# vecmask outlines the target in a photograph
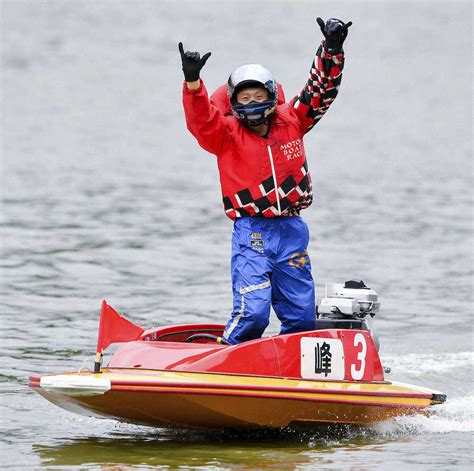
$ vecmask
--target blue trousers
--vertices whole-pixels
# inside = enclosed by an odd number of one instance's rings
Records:
[[[308,227],[299,216],[269,218],[240,218],[235,221],[233,233],[231,266],[233,293],[233,312],[224,332],[224,338],[233,344],[261,337],[269,322],[270,310],[272,306],[281,324],[281,334],[311,330],[315,328],[315,293],[307,247],[309,239]]]

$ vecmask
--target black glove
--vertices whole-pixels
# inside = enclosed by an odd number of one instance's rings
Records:
[[[326,23],[320,18],[318,16],[317,21],[325,38],[325,46],[328,51],[332,52],[336,51],[340,51],[348,33],[348,29],[352,24],[352,22],[345,23],[340,20],[333,18],[329,19]]]
[[[182,64],[182,68],[186,82],[192,82],[197,81],[200,77],[200,71],[210,56],[211,52],[206,53],[201,59],[199,52],[192,52],[188,51],[184,52],[183,45],[181,41],[178,46],[179,51],[181,56]]]

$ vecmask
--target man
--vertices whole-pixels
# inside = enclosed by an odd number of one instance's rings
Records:
[[[233,292],[233,312],[224,332],[224,338],[230,345],[261,337],[268,324],[271,305],[281,322],[281,334],[315,329],[315,295],[310,262],[307,252],[309,237],[307,226],[299,216],[300,211],[312,203],[312,187],[302,138],[320,120],[336,97],[341,80],[344,58],[342,47],[350,25],[336,19],[330,19],[325,23],[318,17],[318,22],[324,37],[312,65],[309,78],[302,91],[287,104],[279,104],[277,83],[270,72],[259,64],[249,64],[238,67],[228,78],[228,93],[233,116],[224,116],[210,101],[199,73],[211,54],[207,53],[201,58],[199,52],[184,52],[183,45],[179,43],[185,82],[183,89],[183,101],[187,126],[202,147],[217,156],[225,212],[234,222],[231,265]]]

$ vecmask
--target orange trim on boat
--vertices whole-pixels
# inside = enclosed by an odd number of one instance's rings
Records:
[[[202,395],[229,396],[234,397],[249,397],[256,398],[292,400],[316,402],[333,403],[360,405],[367,405],[379,407],[404,408],[411,408],[415,409],[427,407],[425,403],[411,403],[411,401],[403,402],[391,402],[389,397],[386,402],[366,401],[362,401],[357,398],[344,400],[339,398],[334,398],[335,395],[324,395],[330,397],[310,397],[303,395],[295,395],[287,394],[283,391],[279,394],[276,392],[272,394],[267,393],[259,394],[255,392],[239,391],[239,392],[223,389],[219,390],[182,388],[178,387],[166,387],[162,388],[160,387],[142,386],[138,387],[114,386],[111,391],[139,392],[164,394],[166,393],[179,394]],[[383,395],[379,399],[383,399]]]
[[[174,382],[128,381],[117,381],[111,380],[112,389],[117,389],[117,386],[128,387],[135,389],[137,387],[151,387],[190,388],[223,389],[277,392],[289,392],[319,394],[328,394],[372,396],[410,398],[431,399],[432,394],[394,392],[358,391],[354,391],[339,389],[301,388],[295,387],[279,386],[266,386],[227,384],[211,383],[207,384],[199,383],[195,383],[177,384]]]

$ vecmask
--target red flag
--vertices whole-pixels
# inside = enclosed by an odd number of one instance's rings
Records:
[[[107,305],[105,299],[102,303],[98,338],[97,353],[102,353],[111,343],[132,341],[138,339],[145,330],[134,324],[118,314],[111,306]]]

